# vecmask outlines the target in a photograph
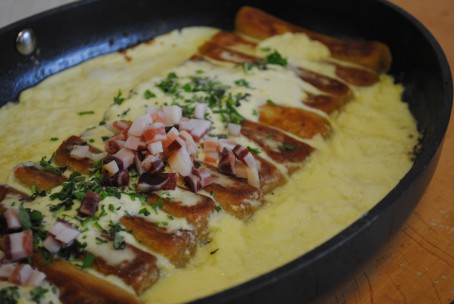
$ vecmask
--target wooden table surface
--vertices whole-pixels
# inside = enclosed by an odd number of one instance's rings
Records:
[[[316,302],[323,303],[419,303],[426,304],[439,303],[446,304],[454,302],[454,122],[453,112],[446,136],[439,163],[434,176],[427,190],[419,204],[401,230],[378,252],[324,298]],[[454,0],[392,0],[392,2],[404,9],[424,24],[439,42],[444,50],[452,69],[454,69]]]

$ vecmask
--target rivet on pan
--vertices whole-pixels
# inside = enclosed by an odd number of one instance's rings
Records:
[[[17,35],[16,42],[16,48],[19,53],[23,55],[29,55],[35,51],[37,46],[37,40],[33,30],[31,29],[24,29]]]

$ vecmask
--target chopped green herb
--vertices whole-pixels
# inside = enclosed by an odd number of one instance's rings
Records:
[[[147,208],[141,208],[143,209],[139,210],[139,214],[142,215],[146,216],[150,215],[150,213]]]
[[[10,287],[2,288],[0,291],[0,303],[9,304],[16,304],[19,299],[20,296],[18,291],[18,287],[16,286],[12,286]]]
[[[218,205],[215,205],[215,209],[218,213],[219,212],[223,209]]]
[[[99,244],[97,245],[107,243],[108,241],[102,238],[98,237],[96,237],[95,240],[96,240],[96,244]]]
[[[270,105],[276,105],[276,104],[273,100],[269,99],[265,102]]]
[[[95,139],[91,138],[89,139],[88,140],[89,143],[94,143],[95,141]]]
[[[279,148],[278,149],[282,151],[291,150],[295,150],[296,148],[295,146],[291,145],[281,145],[277,147]]]
[[[121,105],[123,103],[125,99],[122,95],[122,91],[120,90],[119,90],[116,96],[113,97],[113,100],[116,105]]]
[[[287,59],[282,56],[279,52],[275,51],[265,57],[266,63],[279,65],[283,66],[287,66],[288,62]]]
[[[268,47],[263,47],[259,49],[264,52],[268,52],[272,50]]]
[[[50,141],[57,141],[60,139],[57,137],[52,137],[51,136]]]
[[[113,204],[109,204],[108,207],[109,211],[111,212],[115,212],[115,206]]]
[[[40,303],[40,302],[44,297],[45,295],[49,290],[40,286],[38,286],[30,291],[31,300],[37,302],[35,303]]]
[[[167,213],[167,218],[170,220],[174,220],[174,217],[172,215],[168,214]]]
[[[148,100],[149,99],[156,97],[156,94],[151,91],[148,88],[144,93],[144,98]]]
[[[50,160],[48,161],[47,162],[46,157],[43,157],[40,161],[40,165],[44,170],[52,172],[57,174],[60,175],[66,170],[66,167],[56,167],[51,165]]]
[[[23,206],[23,203],[21,203],[19,207],[18,212],[19,221],[21,225],[24,229],[30,229],[32,226],[32,222],[31,224],[30,218],[28,213]]]
[[[259,150],[259,149],[248,146],[247,145],[247,149],[254,154],[258,154],[262,152]]]
[[[90,267],[94,260],[94,256],[88,253],[86,254],[88,255],[86,255],[84,260],[81,266],[81,269],[85,269]]]
[[[165,202],[161,199],[159,199],[159,200],[151,205],[152,208],[157,215],[158,213],[158,209],[162,207],[164,203]]]
[[[95,112],[93,111],[84,111],[76,113],[80,116],[87,115],[95,114]]]
[[[108,136],[103,136],[101,137],[102,141],[106,141],[110,139],[112,137]]]
[[[124,249],[125,247],[125,242],[124,237],[117,233],[114,238],[113,245],[114,249],[119,250]]]
[[[234,82],[236,85],[249,88],[249,82],[244,79],[240,79],[238,80],[237,80]]]

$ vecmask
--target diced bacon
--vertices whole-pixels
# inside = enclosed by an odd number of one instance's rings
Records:
[[[193,174],[189,174],[189,175],[184,177],[184,179],[185,183],[190,190],[194,192],[198,192],[199,190],[203,188],[201,184],[200,178]]]
[[[199,178],[202,188],[211,184],[213,180],[211,175],[207,169],[203,168],[198,169],[194,168],[193,167],[192,174],[193,174],[197,176]]]
[[[158,122],[161,123],[166,124],[166,116],[162,110],[156,110],[151,112],[151,116],[154,122]]]
[[[184,140],[182,138],[178,137],[169,145],[168,145],[167,149],[168,153],[172,153],[179,150],[183,148],[186,149],[186,145]]]
[[[179,124],[182,117],[182,108],[176,105],[172,105],[170,106],[163,106],[162,109],[165,115],[166,119],[166,124],[167,126],[171,126],[178,125]]]
[[[66,222],[59,220],[49,229],[49,233],[54,236],[56,240],[64,244],[64,245],[68,245],[81,233],[70,224]]]
[[[62,247],[61,243],[56,240],[53,235],[48,235],[44,241],[43,242],[43,247],[47,249],[49,252],[53,253],[57,253]]]
[[[190,130],[190,133],[193,137],[196,142],[200,141],[200,139],[208,133],[211,127],[211,123],[209,121],[200,119],[196,119],[196,124],[194,128]]]
[[[115,134],[124,133],[128,130],[131,124],[131,122],[123,120],[119,120],[121,121],[116,121],[106,124],[106,128]]]
[[[32,273],[29,278],[25,284],[25,285],[30,286],[36,287],[41,285],[45,279],[46,277],[45,273],[39,271],[34,269]]]
[[[218,147],[220,152],[222,152],[224,149],[233,150],[234,148],[237,144],[234,142],[228,139],[220,139],[219,141],[219,145]]]
[[[216,165],[217,164],[219,159],[219,155],[217,151],[213,152],[205,153],[204,160],[205,163]]]
[[[104,176],[103,182],[103,186],[114,187],[120,187],[127,186],[129,183],[130,177],[127,169],[125,169],[118,172],[118,173],[113,176]]]
[[[98,204],[100,202],[101,196],[94,192],[88,191],[85,195],[84,199],[82,201],[81,206],[79,209],[79,214],[88,216],[92,216],[96,213]]]
[[[234,152],[230,150],[224,148],[224,150],[222,151],[220,159],[218,165],[218,169],[221,173],[229,175],[236,176],[236,166],[235,161],[236,163],[236,158]]]
[[[172,153],[168,159],[168,162],[173,172],[175,172],[183,176],[188,176],[191,172],[193,165],[193,163],[187,150],[182,148],[177,151]]]
[[[195,119],[182,119],[180,122],[179,126],[179,130],[181,131],[184,130],[189,131],[193,129],[196,126],[197,122]]]
[[[233,150],[233,151],[239,160],[243,161],[248,167],[252,168],[257,166],[256,162],[251,152],[246,147],[239,145],[237,145]]]
[[[204,116],[207,108],[207,104],[201,103],[196,103],[195,106],[194,113],[194,117],[200,119],[204,119]]]
[[[140,160],[138,153],[134,157],[134,165],[136,169],[138,176],[142,175],[146,171],[142,164],[141,158]]]
[[[197,156],[198,152],[198,150],[197,145],[193,139],[192,135],[187,132],[188,131],[182,130],[184,131],[180,131],[179,137],[183,139],[185,143],[187,149],[191,156],[195,158]]]
[[[114,157],[120,161],[122,165],[121,169],[126,169],[131,165],[132,165],[134,158],[134,152],[126,148],[122,148],[116,153],[112,156]]]
[[[9,277],[9,281],[16,284],[21,285],[25,285],[28,281],[32,274],[34,270],[33,269],[29,264],[18,264],[12,272]]]
[[[21,225],[19,219],[19,213],[18,208],[16,208],[10,207],[12,208],[7,208],[7,210],[3,214],[6,220],[7,225],[8,229],[14,229],[21,228]]]
[[[215,152],[219,151],[218,150],[219,143],[218,139],[213,137],[210,137],[206,139],[203,144],[203,148],[206,153]]]
[[[108,155],[107,152],[102,152],[98,153],[89,153],[88,158],[95,162],[99,161],[106,157]]]
[[[157,142],[153,142],[147,145],[147,147],[148,151],[152,154],[158,154],[163,152],[163,147],[162,142],[158,141]]]
[[[143,133],[142,136],[143,136],[143,140],[147,143],[151,143],[152,142],[166,140],[167,136],[165,129],[165,125],[159,122],[155,123],[154,123],[146,128]]]
[[[0,279],[8,279],[16,267],[16,265],[14,264],[3,264],[1,265],[0,266]]]
[[[12,261],[16,261],[32,255],[33,253],[33,235],[32,230],[24,230],[24,231],[16,233],[6,235],[5,240],[5,253],[7,258]]]
[[[241,125],[238,124],[228,123],[227,129],[229,134],[233,136],[239,136],[241,131]]]
[[[104,143],[104,148],[106,152],[110,154],[114,154],[118,152],[120,149],[124,147],[125,141],[126,140],[111,138]]]
[[[147,193],[160,190],[174,190],[176,187],[176,173],[158,173],[156,174],[146,173],[139,177],[137,188],[137,192]]]
[[[128,131],[128,135],[132,135],[138,137],[142,136],[142,134],[145,128],[149,125],[153,123],[152,117],[148,114],[144,114],[135,118],[133,122]]]
[[[76,159],[83,159],[88,157],[90,153],[88,145],[74,145],[71,151],[70,152],[70,157]]]
[[[171,128],[167,133],[167,137],[166,139],[162,141],[163,147],[165,149],[178,137],[179,133],[179,131],[175,128]]]
[[[124,145],[124,148],[127,148],[133,150],[137,150],[140,148],[145,147],[145,143],[141,141],[141,138],[136,136],[130,135],[127,139]]]
[[[116,161],[114,160],[112,160],[106,164],[105,163],[102,167],[102,172],[107,174],[108,176],[112,176],[116,174],[120,170]]]
[[[246,165],[241,161],[237,159],[236,158],[235,165],[236,177],[241,178],[247,178]]]
[[[164,163],[162,159],[159,155],[147,155],[142,162],[142,166],[143,166],[145,170],[151,173],[155,173],[159,171],[164,167]]]

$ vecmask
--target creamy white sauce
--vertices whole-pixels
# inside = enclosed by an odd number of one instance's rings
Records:
[[[379,84],[366,88],[353,88],[356,98],[340,112],[329,117],[334,131],[332,137],[325,141],[319,136],[307,141],[317,149],[304,164],[303,169],[296,172],[287,183],[266,197],[268,204],[258,210],[251,220],[245,223],[223,212],[216,213],[210,222],[211,242],[200,249],[185,269],[175,269],[165,258],[158,256],[158,263],[162,270],[161,279],[142,296],[148,303],[172,303],[183,302],[231,287],[277,267],[309,251],[342,230],[369,210],[401,179],[411,166],[410,154],[417,140],[418,135],[414,121],[406,105],[401,100],[402,86],[394,84],[390,76],[381,76]],[[200,62],[185,62],[203,41],[209,38],[217,30],[204,28],[192,28],[181,32],[177,31],[156,39],[152,44],[141,45],[127,52],[132,59],[129,63],[121,54],[112,54],[95,59],[48,79],[41,84],[24,92],[20,104],[8,105],[0,110],[0,121],[6,126],[0,134],[7,147],[2,153],[0,164],[3,175],[19,161],[38,160],[44,155],[50,155],[65,137],[82,132],[102,120],[132,119],[146,111],[146,106],[157,106],[173,101],[155,87],[170,71],[182,78],[195,75],[211,78],[229,86],[229,93],[251,93],[238,110],[248,119],[257,120],[256,109],[270,99],[279,104],[311,110],[300,101],[309,93],[320,93],[317,89],[299,79],[293,72],[275,66],[265,71],[250,70],[247,74],[240,68],[227,64],[214,68],[211,64]],[[286,34],[263,41],[259,47],[276,49],[289,59],[290,64],[313,69],[334,77],[334,68],[325,61],[330,58],[325,47],[301,34]],[[112,204],[131,214],[137,214],[144,205],[122,195],[121,199],[107,198],[102,204]],[[103,126],[83,133],[83,138],[95,140],[93,144],[102,148],[101,136],[109,134]],[[120,105],[111,106],[113,97],[120,89],[127,100]],[[127,242],[145,250],[130,234],[121,232]],[[191,228],[183,221],[169,221],[170,229],[181,227]],[[215,120],[214,132],[225,132],[225,124]],[[100,225],[107,225],[108,220],[118,220],[121,214],[112,213]],[[249,89],[236,85],[235,80],[246,79],[249,83]],[[156,98],[148,100],[143,96],[146,89],[156,94]],[[257,147],[240,136],[234,139],[240,143]],[[95,110],[95,115],[77,115],[77,112]],[[153,214],[153,220],[164,220],[165,214]],[[56,218],[46,212],[46,203],[42,203],[39,208],[51,218]],[[87,230],[78,237],[82,239],[93,230]],[[119,256],[111,263],[119,263],[124,257]],[[184,202],[189,205],[195,202],[191,199]],[[58,141],[51,141],[50,137],[59,137]],[[173,192],[174,197],[180,198],[178,192]]]

